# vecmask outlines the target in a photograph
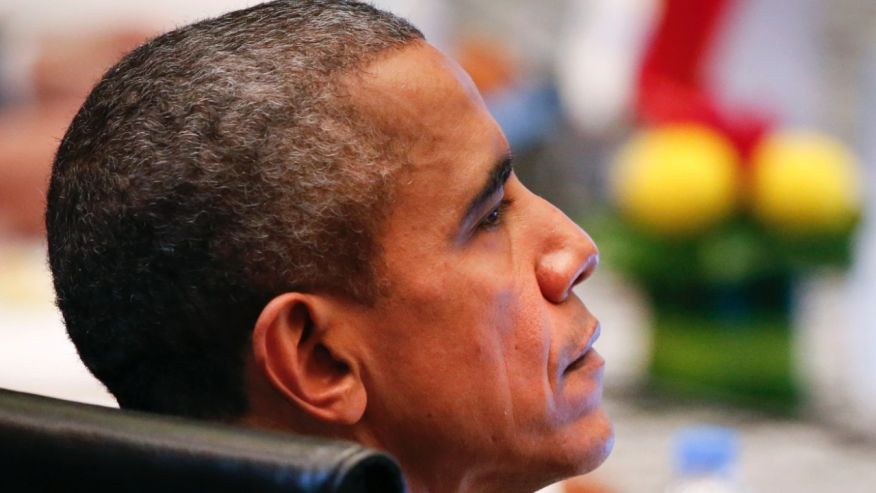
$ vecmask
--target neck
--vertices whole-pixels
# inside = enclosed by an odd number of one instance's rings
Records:
[[[410,493],[531,493],[541,487],[541,483],[532,483],[532,478],[526,476],[518,477],[485,468],[474,468],[470,462],[462,467],[457,467],[440,460],[425,461],[421,460],[407,461],[399,459],[402,470]]]
[[[385,441],[380,439],[387,434],[381,435],[365,423],[360,423],[353,434],[353,440],[373,449],[386,451],[397,460],[401,468],[409,493],[531,493],[552,481],[544,481],[549,478],[522,467],[509,471],[508,457],[498,454],[490,458],[478,453],[467,453],[459,448],[439,446],[422,442],[414,443],[410,440]]]

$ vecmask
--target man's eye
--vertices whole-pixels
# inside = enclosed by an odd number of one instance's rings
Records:
[[[504,200],[486,216],[482,220],[478,225],[478,229],[485,230],[491,230],[501,225],[506,209],[509,204],[509,200]]]

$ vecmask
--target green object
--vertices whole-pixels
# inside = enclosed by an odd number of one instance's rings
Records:
[[[654,344],[650,369],[653,386],[662,391],[705,400],[730,403],[780,413],[792,413],[799,399],[799,393],[791,372],[790,324],[786,314],[780,312],[751,314],[742,319],[718,318],[705,313],[696,313],[680,310],[663,310],[657,312],[654,328]]]
[[[791,312],[790,293],[794,277],[813,268],[827,265],[844,266],[850,261],[851,232],[833,236],[791,236],[768,230],[747,216],[739,215],[699,235],[684,237],[660,237],[640,230],[611,211],[588,216],[582,223],[600,247],[604,263],[637,283],[651,299],[655,314],[650,383],[661,393],[729,403],[783,413],[794,412],[801,395],[792,375]]]
[[[607,210],[588,215],[581,223],[599,245],[603,262],[639,284],[648,292],[661,292],[667,289],[678,290],[698,289],[705,285],[735,285],[757,283],[764,279],[793,275],[826,266],[845,267],[850,263],[852,236],[849,230],[835,235],[797,236],[766,229],[748,216],[740,215],[732,218],[699,235],[682,237],[668,237],[651,234],[638,228],[611,211]]]

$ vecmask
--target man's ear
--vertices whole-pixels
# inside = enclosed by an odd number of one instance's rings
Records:
[[[331,347],[327,333],[339,327],[331,325],[337,318],[331,302],[317,295],[298,293],[286,293],[271,300],[261,313],[251,336],[256,365],[276,389],[287,399],[302,410],[325,423],[344,425],[351,425],[359,421],[364,413],[367,401],[366,392],[360,376],[358,365],[342,347]]]

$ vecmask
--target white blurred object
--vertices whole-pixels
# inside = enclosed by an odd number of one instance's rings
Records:
[[[652,317],[649,304],[643,293],[633,284],[601,267],[592,277],[575,287],[574,292],[584,303],[592,314],[600,321],[602,329],[601,335],[595,346],[597,350],[606,360],[604,384],[608,392],[634,389],[637,385],[642,384],[647,373],[651,348],[651,329]]]
[[[0,244],[0,313],[0,388],[14,390],[117,408],[115,400],[84,366],[66,332],[59,312],[53,303],[54,295],[45,258],[45,247],[36,243]]]
[[[872,301],[872,292],[876,283],[876,271],[869,273],[869,280],[863,276],[860,263],[850,278],[842,272],[824,271],[800,281],[796,287],[794,322],[795,332],[794,360],[806,391],[809,406],[819,419],[852,432],[876,436],[876,423],[873,418],[876,413],[876,334],[872,326],[876,311]]]
[[[705,68],[705,83],[713,92],[719,103],[726,108],[752,108],[776,119],[782,126],[811,127],[819,122],[820,105],[827,102],[820,99],[823,87],[820,79],[821,69],[819,56],[821,44],[820,32],[822,15],[821,9],[828,4],[815,0],[739,0],[730,3],[720,22]]]
[[[568,0],[565,39],[559,48],[557,74],[561,98],[569,116],[578,128],[590,133],[598,133],[618,125],[631,111],[634,94],[636,75],[646,38],[655,19],[658,5],[657,0]]]
[[[801,364],[801,374],[807,383],[812,407],[819,417],[845,429],[876,438],[876,358],[876,305],[873,301],[876,290],[876,197],[872,193],[876,188],[876,115],[873,110],[876,99],[876,46],[872,46],[869,59],[863,56],[864,74],[860,107],[867,109],[860,112],[858,150],[864,173],[864,189],[871,191],[866,199],[862,222],[857,234],[854,261],[849,274],[826,273],[806,281],[799,291],[797,311],[798,341],[797,361]]]
[[[855,262],[851,271],[848,291],[849,319],[848,337],[849,349],[847,368],[848,376],[845,388],[848,393],[847,401],[854,426],[876,437],[876,377],[876,304],[873,299],[876,292],[876,197],[873,193],[876,188],[876,116],[874,112],[876,101],[876,44],[869,46],[869,52],[864,58],[864,78],[863,90],[859,126],[860,131],[858,147],[865,174],[864,189],[868,191],[862,223],[857,238]]]

